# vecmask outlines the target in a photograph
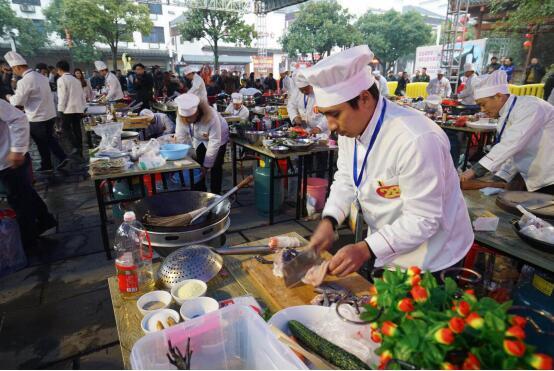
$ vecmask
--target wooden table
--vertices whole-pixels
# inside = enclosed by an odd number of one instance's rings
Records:
[[[532,265],[554,273],[554,253],[550,253],[544,252],[533,247],[519,237],[512,228],[511,220],[518,217],[499,208],[496,204],[496,196],[484,196],[479,190],[463,191],[463,192],[469,211],[486,209],[500,218],[498,229],[494,232],[475,232],[475,241],[481,245],[501,252],[505,254],[521,260]]]
[[[338,151],[338,147],[316,146],[312,147],[309,151],[297,152],[288,152],[284,154],[277,154],[263,146],[250,144],[246,139],[235,137],[231,138],[232,168],[233,184],[237,185],[237,145],[250,150],[265,158],[270,170],[269,201],[269,224],[273,224],[274,218],[274,198],[275,194],[274,185],[274,180],[293,177],[297,177],[298,181],[296,208],[296,218],[300,219],[304,212],[304,206],[306,198],[308,176],[318,171],[313,169],[309,172],[306,165],[307,161],[312,159],[315,154],[324,152],[328,152],[328,167],[327,169],[329,182],[327,194],[331,186],[334,167],[334,152]],[[289,172],[286,174],[275,175],[275,170],[280,171],[277,160],[287,160],[287,169],[294,169],[291,159],[293,157],[298,157],[299,161],[297,167],[296,172]]]
[[[235,256],[224,256],[224,268],[215,278],[208,282],[208,287],[207,296],[220,300],[247,295],[251,295],[255,297],[262,306],[266,307],[265,302],[260,291],[241,267],[242,262],[252,257],[252,255],[237,255]],[[142,317],[136,305],[136,300],[125,300],[120,297],[118,289],[117,279],[114,275],[107,279],[119,338],[124,367],[130,370],[130,354],[133,346],[137,340],[144,336],[140,324]],[[256,246],[262,244],[267,244],[267,239],[255,241],[239,246]],[[291,232],[286,235],[297,237],[305,244],[308,242],[295,232]],[[174,304],[172,308],[179,311],[178,306]],[[155,271],[159,266],[158,262],[154,267]]]
[[[136,163],[130,168],[121,172],[98,175],[90,174],[95,187],[101,222],[101,231],[104,248],[108,259],[111,259],[111,248],[109,242],[107,227],[107,218],[106,207],[124,202],[134,201],[146,197],[147,193],[145,189],[143,175],[150,175],[152,187],[152,193],[157,193],[155,175],[161,174],[164,191],[168,191],[167,180],[165,176],[168,173],[178,172],[182,188],[185,189],[185,181],[181,170],[189,170],[189,178],[192,184],[194,177],[193,170],[201,167],[196,161],[186,158],[182,160],[172,161],[167,161],[165,165],[158,168],[146,170],[140,169]],[[127,179],[130,191],[129,197],[125,197],[119,196],[115,199],[111,182]],[[138,177],[140,185],[140,196],[134,195],[134,187],[132,179]],[[106,196],[103,191],[105,185],[109,194]]]

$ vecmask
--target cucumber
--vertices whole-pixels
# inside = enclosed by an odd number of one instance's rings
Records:
[[[369,369],[368,365],[357,357],[316,334],[301,323],[295,320],[289,320],[288,326],[292,334],[298,341],[301,345],[328,361],[340,369],[352,370],[363,369]]]

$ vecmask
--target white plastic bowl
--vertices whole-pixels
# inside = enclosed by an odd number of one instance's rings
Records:
[[[156,326],[157,322],[161,321],[165,328],[169,328],[169,325],[167,323],[167,318],[170,317],[174,319],[176,323],[180,322],[179,312],[178,314],[175,310],[169,309],[159,309],[146,314],[141,322],[141,327],[144,333],[147,334],[154,332],[159,331]]]
[[[183,303],[180,309],[180,314],[184,321],[190,320],[194,318],[199,317],[205,314],[219,310],[219,303],[215,299],[207,297],[198,297],[191,299],[186,299]]]
[[[193,279],[188,279],[181,281],[174,285],[171,289],[171,295],[176,302],[181,305],[185,300],[194,298],[204,296],[207,290],[207,284],[201,280]],[[185,285],[189,285],[190,284],[195,285],[199,288],[198,292],[194,295],[189,295],[185,297],[180,297],[177,295],[180,288]]]
[[[137,301],[137,306],[139,310],[143,316],[154,311],[167,308],[171,304],[172,296],[168,292],[161,290],[155,290],[157,291],[152,291],[141,296]],[[144,309],[143,306],[149,302],[153,301],[159,301],[165,304],[164,305],[163,308],[161,308],[150,310]]]

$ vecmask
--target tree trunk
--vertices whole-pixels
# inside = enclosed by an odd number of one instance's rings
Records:
[[[214,73],[217,71],[219,71],[219,57],[218,44],[218,40],[216,39],[213,40],[213,45],[214,61]]]
[[[117,44],[113,44],[115,45],[111,45],[110,47],[112,54],[112,63],[113,71],[116,71],[117,69],[117,54],[118,48]]]

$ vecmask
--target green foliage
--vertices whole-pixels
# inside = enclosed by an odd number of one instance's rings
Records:
[[[519,31],[522,29],[526,29],[530,26],[542,25],[554,16],[554,1],[534,0],[491,0],[491,11],[496,14],[506,12],[506,17],[502,18],[503,28],[508,30]]]
[[[355,25],[362,35],[363,43],[367,43],[378,59],[386,64],[390,65],[398,59],[411,53],[414,53],[417,47],[428,44],[432,41],[432,29],[430,25],[425,24],[423,17],[419,14],[415,12],[400,13],[394,10],[390,10],[383,14],[374,14],[370,11],[360,17],[357,21]]]
[[[293,57],[303,54],[308,54],[319,53],[322,57],[327,53],[328,55],[333,47],[349,47],[359,43],[361,40],[361,36],[353,25],[349,23],[352,17],[347,10],[343,8],[334,0],[325,0],[327,1],[310,2],[302,6],[296,18],[287,31],[280,40],[283,46],[283,50]]]
[[[30,19],[18,18],[15,13],[11,8],[8,0],[0,0],[0,37],[5,38],[11,38],[14,40],[17,50],[25,56],[31,56],[35,55],[38,49],[46,45],[48,41],[47,36],[44,32],[40,32],[35,25]]]
[[[153,25],[149,15],[148,6],[138,4],[130,0],[55,0],[44,12],[52,27],[61,37],[65,38],[65,30],[69,31],[79,49],[77,55],[84,56],[91,53],[93,44],[97,42],[108,44],[112,52],[113,68],[116,69],[118,45],[120,41],[132,41],[133,32],[138,31],[144,34],[149,34]]]
[[[219,67],[219,43],[222,42],[234,43],[238,46],[249,46],[257,35],[254,26],[245,23],[242,18],[242,14],[233,12],[207,10],[205,9],[193,9],[185,14],[186,20],[179,25],[179,30],[183,39],[189,41],[204,39],[208,42],[214,54],[214,64],[216,71]]]

